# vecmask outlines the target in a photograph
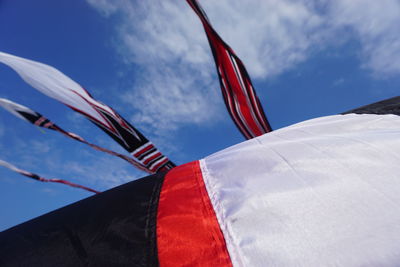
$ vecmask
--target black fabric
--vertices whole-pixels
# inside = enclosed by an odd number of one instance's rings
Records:
[[[36,112],[35,113],[35,114],[30,113],[22,111],[16,110],[18,113],[26,119],[33,124],[40,118],[42,117],[42,115]]]
[[[158,202],[162,183],[165,173],[159,173],[126,184],[52,212],[12,228],[0,233],[0,266],[129,266],[158,266],[158,261],[156,245],[156,221]]]
[[[368,105],[355,109],[342,113],[343,114],[348,114],[352,113],[361,114],[378,114],[382,115],[387,114],[399,115],[400,117],[400,96],[399,96],[388,99]]]
[[[130,153],[142,146],[150,142],[146,137],[145,137],[135,128],[127,121],[121,117],[118,118],[125,123],[125,127],[123,127],[121,123],[117,121],[114,116],[112,116],[106,112],[99,109],[96,109],[99,113],[103,115],[116,131],[116,133],[110,131],[110,129],[99,123],[93,120],[91,120],[94,124],[101,128],[104,132],[112,138]],[[159,167],[156,172],[163,169],[164,165],[165,166],[175,167],[176,166],[172,161],[168,160],[168,161]],[[158,150],[155,147],[154,150]],[[140,160],[142,158],[137,158]]]
[[[123,127],[120,122],[116,121],[115,117],[102,110],[96,110],[101,114],[102,114],[117,132],[117,133],[112,132],[106,127],[93,120],[94,124],[98,126],[130,153],[141,146],[149,142],[149,140],[145,137],[135,128],[124,119],[121,116],[120,118],[127,126]]]

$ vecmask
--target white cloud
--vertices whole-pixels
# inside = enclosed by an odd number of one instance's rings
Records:
[[[29,140],[29,151],[34,153],[37,154],[43,154],[47,153],[51,150],[53,146],[54,145],[49,142],[47,143],[40,142],[42,141],[31,140],[30,142]]]
[[[341,86],[344,84],[345,80],[344,78],[340,78],[336,80],[335,80],[332,85],[332,87],[336,87]]]
[[[305,4],[301,1],[279,0],[260,1],[256,0],[241,1],[237,0],[222,0],[218,1],[206,0],[201,2],[205,8],[215,28],[247,64],[250,73],[255,77],[263,77],[279,73],[305,58],[305,52],[317,38],[319,28],[323,22],[322,18],[316,13],[314,5]],[[181,63],[186,65],[191,64],[193,68],[207,77],[214,72],[209,45],[199,20],[185,1],[154,0],[150,1],[116,2],[112,0],[113,8],[107,9],[106,13],[119,12],[123,19],[118,26],[119,35],[124,45],[120,47],[126,61],[141,64],[150,64],[154,65],[160,62],[171,64]],[[89,2],[95,7],[104,12],[105,0],[101,1],[90,0]]]
[[[124,100],[128,103],[135,103],[138,111],[134,116],[132,120],[145,126],[144,128],[159,134],[166,129],[175,130],[178,124],[185,124],[189,123],[198,124],[208,121],[210,114],[218,118],[217,105],[214,104],[219,101],[223,105],[222,100],[220,100],[216,90],[212,90],[212,85],[203,81],[197,77],[193,77],[190,70],[179,67],[174,69],[179,73],[175,73],[170,66],[152,69],[137,85],[138,90],[126,93]],[[208,84],[207,88],[203,85]]]
[[[115,2],[106,0],[87,0],[88,3],[96,7],[103,15],[108,16],[117,11],[118,8]]]
[[[79,181],[79,183],[92,186],[93,185],[97,188],[111,188],[137,179],[146,175],[137,171],[134,167],[124,163],[117,160],[111,162],[114,164],[110,164],[111,160],[109,158],[101,157],[97,157],[96,161],[90,160],[86,160],[84,164],[71,161],[65,162],[62,167],[66,171],[71,174],[75,174],[75,181]],[[70,177],[69,179],[73,181]]]
[[[259,0],[241,1],[236,0],[234,1],[202,1],[207,12],[215,28],[221,35],[232,47],[243,60],[249,72],[253,78],[263,78],[278,74],[292,67],[296,64],[306,59],[307,52],[313,44],[317,43],[322,36],[319,30],[323,24],[323,19],[316,13],[314,5],[307,5],[301,1],[279,0],[257,1]]]
[[[215,28],[244,62],[253,79],[264,79],[291,69],[308,58],[312,52],[353,38],[349,31],[355,33],[355,37],[362,46],[362,64],[377,76],[398,74],[400,70],[400,35],[397,29],[400,21],[400,4],[398,0],[340,0],[336,1],[318,0],[218,0],[202,0],[201,2]],[[140,111],[133,119],[150,129],[173,130],[182,125],[190,123],[203,124],[215,121],[216,114],[224,111],[218,83],[215,79],[216,72],[207,40],[198,18],[184,1],[160,0],[142,1],[86,0],[102,13],[115,20],[117,38],[116,47],[126,63],[139,65],[142,71],[135,73],[136,82],[131,91],[126,92],[124,99]]]
[[[163,0],[145,1],[98,1],[90,0],[89,3],[108,16],[114,13],[117,20],[118,43],[117,47],[125,62],[137,64],[141,67],[141,73],[135,73],[136,81],[133,89],[124,94],[123,99],[134,106],[139,112],[131,119],[144,128],[160,134],[164,131],[172,131],[181,125],[190,124],[204,124],[218,121],[219,113],[224,112],[224,106],[220,93],[213,60],[207,40],[199,20],[185,1],[167,1]],[[240,5],[240,1],[209,1],[203,1],[213,23],[244,61],[253,77],[264,77],[277,74],[303,60],[305,52],[311,44],[310,37],[315,28],[322,22],[308,7],[295,2],[277,0],[260,2],[256,0],[247,1],[245,5]],[[266,16],[267,10],[273,10],[274,15]],[[225,16],[219,15],[222,9]]]
[[[330,19],[334,27],[339,28],[347,27],[354,31],[361,43],[362,47],[362,59],[365,67],[373,71],[376,76],[385,75],[383,76],[400,74],[400,33],[399,29],[400,21],[400,1],[396,0],[382,0],[378,1],[370,0],[337,0],[330,3]]]

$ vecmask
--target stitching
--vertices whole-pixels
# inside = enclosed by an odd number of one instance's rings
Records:
[[[143,259],[146,259],[147,263],[151,265],[158,265],[158,259],[157,236],[157,225],[158,205],[162,186],[164,182],[167,173],[161,173],[165,175],[155,175],[156,184],[153,189],[147,210],[145,232],[146,237],[149,238],[149,244],[151,248],[147,255],[143,255]]]
[[[194,174],[196,183],[197,183],[197,187],[201,196],[202,204],[203,202],[204,211],[207,215],[209,217],[213,218],[217,218],[217,214],[209,209],[213,210],[213,206],[209,197],[203,177],[201,168],[199,163],[192,165],[192,169]],[[225,246],[226,250],[219,246],[216,246],[220,252],[225,255],[227,254],[229,256],[223,258],[223,262],[228,266],[232,266],[232,263],[230,259],[230,255],[226,247],[226,242],[224,238],[222,230],[221,231],[220,226],[218,223],[218,231],[214,227],[211,235],[216,244],[221,244]],[[221,232],[222,236],[219,234],[219,230]],[[220,253],[214,253],[217,255]]]
[[[216,216],[225,239],[230,242],[226,242],[227,248],[229,255],[232,260],[232,265],[240,266],[244,266],[242,258],[240,255],[240,251],[239,247],[232,234],[227,223],[226,216],[222,205],[216,193],[217,191],[213,187],[210,181],[211,176],[209,172],[204,159],[203,159],[199,161],[200,163],[200,169],[201,169],[206,190],[212,203]]]

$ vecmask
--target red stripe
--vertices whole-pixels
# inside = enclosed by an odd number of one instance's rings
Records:
[[[231,61],[227,54],[228,51],[223,42],[216,36],[212,30],[210,30],[206,26],[206,33],[208,34],[210,42],[212,43],[215,49],[217,59],[216,59],[220,66],[224,71],[221,76],[224,78],[225,82],[228,82],[232,90],[233,95],[231,96],[233,101],[239,106],[236,110],[242,114],[244,118],[240,120],[252,137],[245,136],[249,139],[258,136],[262,135],[264,133],[257,125],[257,124],[252,117],[250,109],[246,97],[242,91],[240,84]]]
[[[256,122],[254,120],[251,113],[251,108],[247,101],[247,97],[244,93],[241,87],[240,81],[239,81],[237,76],[233,65],[227,53],[227,49],[223,45],[223,44],[219,42],[217,43],[218,39],[215,37],[215,44],[217,48],[219,59],[221,63],[223,69],[224,69],[227,76],[226,79],[230,84],[234,93],[235,98],[235,102],[238,103],[240,112],[244,115],[244,121],[247,127],[252,133],[254,137],[259,136],[263,134]]]
[[[208,37],[211,48],[213,51],[214,57],[222,85],[222,91],[225,97],[226,94],[225,102],[228,106],[229,103],[228,111],[237,126],[246,139],[251,139],[256,136],[254,135],[244,119],[242,119],[237,108],[234,108],[232,102],[236,104],[238,103],[234,97],[236,93],[230,84],[229,77],[225,74],[226,70],[224,66],[223,60],[221,58],[221,53],[225,53],[227,45],[224,42],[213,29],[211,25],[208,22],[203,16],[201,12],[199,13],[197,9],[194,5],[191,0],[187,0],[192,7],[199,16],[202,21],[205,30]],[[222,46],[222,52],[220,51]],[[226,87],[229,86],[229,88]]]
[[[232,119],[241,132],[245,137],[247,139],[251,139],[252,137],[248,131],[243,124],[239,117],[239,116],[233,106],[233,98],[231,95],[230,91],[227,87],[224,76],[220,70],[220,69],[218,69],[220,77],[221,83],[221,89],[224,99],[226,105],[228,109],[229,114],[230,114]],[[220,68],[223,66],[218,66],[218,68]]]
[[[176,167],[167,173],[163,185],[160,195],[157,219],[157,236],[158,254],[160,266],[213,266],[224,267],[232,265],[226,246],[225,240],[220,228],[213,208],[205,187],[198,161]]]
[[[73,183],[65,180],[57,179],[49,179],[41,178],[40,181],[45,182],[50,182],[59,183],[82,189],[87,190],[85,191],[90,191],[90,192],[98,194],[102,192],[95,190],[88,187]]]
[[[253,120],[257,125],[257,126],[261,133],[265,133],[267,132],[264,127],[259,121],[259,119],[256,112],[257,111],[257,107],[253,105],[252,99],[250,96],[252,93],[252,87],[247,87],[246,85],[246,81],[247,77],[242,74],[241,68],[243,65],[239,58],[237,58],[233,52],[234,51],[227,50],[227,53],[229,53],[229,57],[231,61],[242,92],[245,97],[245,99],[249,108],[251,116]]]
[[[218,70],[223,69],[220,73],[221,86],[230,88],[222,88],[224,95],[226,104],[233,101],[234,107],[230,104],[228,108],[232,118],[239,129],[247,139],[262,135],[267,132],[271,131],[271,129],[260,104],[244,66],[240,59],[236,56],[234,52],[222,39],[213,28],[203,13],[200,6],[196,0],[186,0],[199,17],[204,27],[210,43]],[[232,91],[228,93],[223,90]]]
[[[169,161],[169,159],[164,156],[164,160],[161,161],[154,166],[149,168],[151,169],[150,170],[154,171],[152,172],[156,172],[160,171],[158,170],[161,166]]]
[[[156,153],[152,156],[141,162],[145,165],[146,165],[154,159],[162,155],[160,154],[162,153],[155,151]]]
[[[135,153],[134,156],[137,157],[138,157],[145,152],[155,147],[151,144],[149,144],[149,145]]]
[[[272,129],[262,107],[260,102],[252,85],[250,80],[247,80],[248,86],[250,89],[253,99],[254,104],[258,113],[259,120],[262,122],[266,132],[271,132],[272,130]]]
[[[47,119],[43,117],[41,117],[36,121],[35,120],[34,125],[39,126],[41,126],[39,125]]]
[[[42,126],[45,128],[48,128],[54,124],[52,122],[48,122]]]

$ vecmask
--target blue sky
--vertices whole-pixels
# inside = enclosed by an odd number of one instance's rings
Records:
[[[169,157],[179,164],[198,159],[244,140],[231,121],[224,107],[210,51],[202,28],[197,18],[184,1],[160,0],[143,1],[79,0],[62,1],[40,0],[0,0],[0,50],[9,53],[46,63],[57,68],[86,88],[97,99],[111,106],[138,128]],[[276,129],[311,118],[338,113],[399,94],[400,52],[400,34],[397,28],[400,22],[400,3],[395,0],[339,0],[335,1],[317,0],[245,0],[201,0],[202,4],[215,28],[244,61],[272,126]],[[45,176],[71,180],[101,190],[105,190],[145,175],[123,161],[93,150],[53,132],[44,132],[0,109],[0,157],[22,168]],[[89,196],[87,192],[55,184],[39,183],[0,168],[0,231],[55,209]],[[93,125],[61,104],[39,93],[26,84],[8,67],[0,64],[0,96],[27,106],[43,114],[65,129],[76,133],[97,144],[122,152],[121,148]]]

